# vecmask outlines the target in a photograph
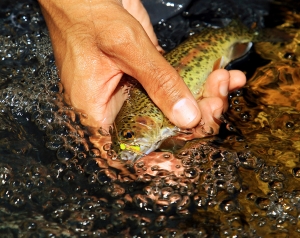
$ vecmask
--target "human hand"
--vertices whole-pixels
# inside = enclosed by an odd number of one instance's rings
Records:
[[[238,70],[232,70],[228,71],[224,69],[219,69],[214,71],[209,75],[205,84],[202,97],[198,101],[199,108],[201,112],[202,116],[199,126],[197,126],[195,136],[202,136],[214,134],[212,135],[216,135],[219,131],[219,125],[221,121],[218,120],[222,115],[228,108],[228,93],[238,89],[244,86],[246,82],[246,78],[244,73]]]
[[[198,104],[179,75],[169,64],[158,51],[159,47],[147,14],[139,0],[123,0],[123,4],[116,0],[76,0],[72,1],[62,0],[39,0],[50,34],[55,56],[56,62],[63,85],[66,101],[87,116],[81,120],[86,125],[105,128],[112,124],[124,101],[127,97],[122,88],[116,88],[124,72],[138,80],[143,86],[153,101],[174,124],[182,128],[190,128],[198,125],[201,118],[205,124],[204,128],[212,128],[216,132],[219,128],[216,120],[227,107],[227,97],[228,91],[244,85],[245,76],[235,71],[229,72],[222,69],[211,74],[207,81],[202,99]]]

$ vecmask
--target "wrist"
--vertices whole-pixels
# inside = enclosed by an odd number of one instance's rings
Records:
[[[122,4],[124,7],[126,9],[139,6],[141,3],[142,5],[141,0],[122,0],[122,2],[121,0]]]
[[[85,20],[90,16],[99,17],[104,13],[110,12],[112,8],[109,6],[117,5],[122,6],[121,0],[71,0],[73,1],[67,0],[38,0],[39,4],[41,7],[44,17],[45,15],[46,21],[50,19],[53,21],[65,20],[66,17],[70,19],[75,20],[78,22],[81,22]]]

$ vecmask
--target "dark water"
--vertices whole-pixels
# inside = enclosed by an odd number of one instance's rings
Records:
[[[300,177],[299,142],[300,77],[299,48],[300,37],[296,34],[294,41],[288,44],[257,44],[251,55],[243,61],[232,64],[230,68],[238,68],[246,72],[249,80],[244,88],[230,95],[230,108],[227,114],[230,123],[223,125],[222,133],[216,137],[189,142],[174,153],[157,153],[149,159],[142,160],[132,167],[112,161],[106,155],[106,148],[96,148],[94,141],[80,123],[78,114],[63,101],[62,88],[56,70],[51,46],[43,19],[36,2],[28,0],[15,2],[3,0],[0,4],[0,202],[0,237],[77,237],[81,236],[120,237],[299,237],[300,191],[298,185]],[[264,1],[242,1],[237,4],[219,0],[212,3],[193,0],[181,14],[155,26],[159,41],[166,50],[173,48],[191,33],[210,25],[224,25],[237,15],[249,26],[255,20],[259,27],[268,26],[273,27],[286,22],[285,29],[294,33],[299,29],[300,10],[299,3],[295,1],[275,2],[269,5]],[[154,161],[172,162],[171,169],[164,168]]]

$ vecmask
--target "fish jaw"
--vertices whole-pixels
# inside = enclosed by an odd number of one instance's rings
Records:
[[[160,135],[159,135],[157,140],[154,144],[153,142],[151,146],[145,153],[146,154],[148,154],[154,151],[159,148],[163,141],[166,139],[175,135],[178,129],[174,126],[175,127],[163,127],[160,131]]]
[[[161,144],[165,139],[175,135],[177,133],[178,129],[178,128],[173,125],[170,125],[166,126],[156,130],[159,134],[153,137],[146,133],[145,133],[143,137],[139,137],[138,140],[131,142],[119,141],[117,147],[118,145],[118,148],[114,150],[117,152],[118,156],[121,160],[134,162],[140,158],[158,149]]]
[[[119,158],[124,161],[127,161],[134,162],[136,161],[145,155],[143,154],[137,153],[131,150],[123,150],[118,153],[118,158]]]

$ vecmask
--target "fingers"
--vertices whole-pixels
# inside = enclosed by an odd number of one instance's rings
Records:
[[[139,23],[132,17],[126,16],[126,25],[120,28],[121,21],[110,22],[110,28],[103,31],[99,38],[99,46],[112,61],[117,65],[119,69],[137,79],[143,86],[152,100],[174,124],[182,128],[190,128],[195,126],[199,123],[201,116],[200,111],[196,102],[189,90],[174,68],[172,67],[156,49]],[[110,41],[104,40],[109,37]],[[118,28],[118,31],[111,30]]]
[[[228,71],[224,69],[220,69],[214,71],[210,74],[204,87],[203,95],[201,95],[205,98],[213,97],[217,97],[221,99],[223,102],[223,112],[227,110],[228,106],[228,101],[227,97],[229,93],[230,92],[237,89],[241,87],[246,83],[246,79],[245,75],[241,71],[235,70]]]
[[[230,80],[230,76],[229,71],[223,69],[219,69],[214,71],[209,75],[205,84],[203,93],[202,97],[219,97],[223,100],[227,97],[229,89]]]
[[[140,0],[123,0],[122,2],[124,7],[134,18],[138,20],[144,29],[150,39],[156,48],[159,52],[163,52],[163,49],[159,46],[156,35],[154,31],[148,14],[146,10]]]
[[[230,75],[230,79],[229,90],[230,92],[238,89],[242,87],[246,84],[246,78],[245,74],[241,71],[237,70],[231,70],[229,71]]]
[[[228,93],[241,87],[246,83],[246,78],[244,74],[240,71],[236,70],[228,71],[224,69],[220,69],[212,72],[209,76],[204,87],[202,98],[199,103],[199,107],[202,115],[201,123],[196,127],[196,135],[194,136],[200,137],[217,134],[219,130],[220,121],[218,120],[221,116],[228,108]]]
[[[202,118],[200,123],[196,128],[196,136],[202,137],[205,136],[213,135],[218,134],[220,121],[218,120],[222,114],[223,110],[224,104],[222,99],[218,97],[211,97],[209,98],[203,98],[199,103],[199,107],[201,111],[202,115]]]

